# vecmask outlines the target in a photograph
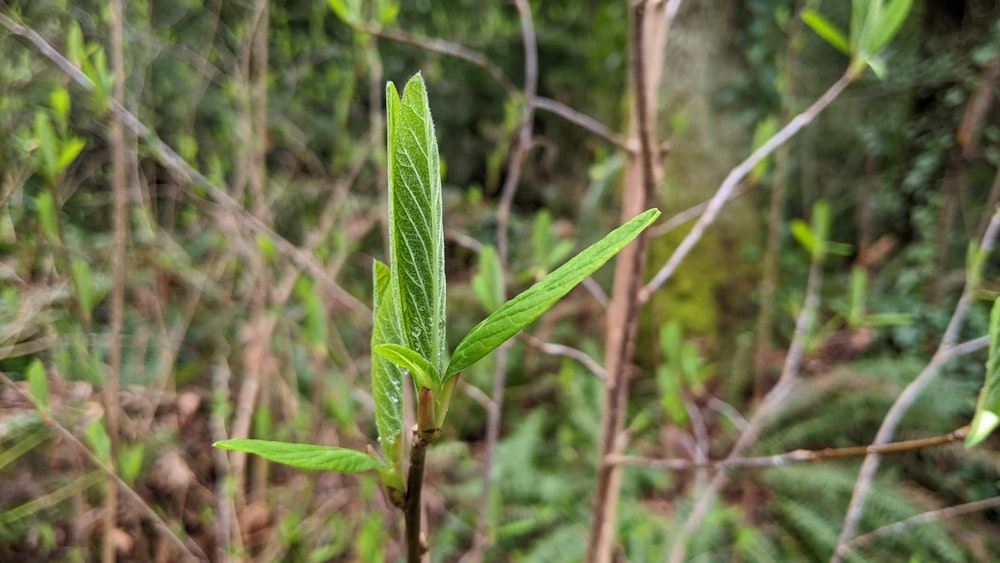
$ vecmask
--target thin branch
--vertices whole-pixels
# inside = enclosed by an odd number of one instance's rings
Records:
[[[763,399],[759,407],[743,430],[726,459],[731,460],[739,459],[758,439],[763,429],[765,422],[790,394],[797,384],[799,379],[798,375],[806,344],[812,331],[819,304],[822,276],[822,254],[815,253],[812,258],[802,310],[796,320],[795,329],[782,372],[776,384]],[[708,513],[718,494],[728,481],[729,473],[721,472],[714,476],[708,486],[699,496],[676,538],[672,547],[670,557],[671,563],[679,563],[685,560],[688,538],[697,530]]]
[[[109,110],[121,119],[125,127],[142,139],[160,164],[172,172],[179,180],[205,189],[213,200],[224,209],[238,217],[254,232],[265,236],[273,241],[277,250],[286,255],[301,268],[315,278],[331,296],[349,310],[366,319],[372,316],[368,308],[329,277],[323,267],[316,259],[297,247],[247,211],[222,188],[217,186],[189,164],[132,113],[113,99],[109,104]],[[13,34],[23,37],[83,89],[87,91],[93,91],[94,83],[34,30],[17,22],[0,13],[0,24]]]
[[[967,273],[965,286],[943,335],[938,348],[931,360],[921,373],[910,383],[896,399],[883,420],[873,444],[878,445],[890,442],[900,422],[922,393],[935,379],[945,363],[957,356],[961,347],[954,345],[978,287],[983,260],[974,263]],[[856,533],[867,496],[880,465],[880,455],[872,454],[867,456],[862,464],[845,517],[832,562],[842,561],[848,554],[847,544],[853,539]],[[992,251],[1000,228],[1000,208],[994,214],[979,244],[979,252],[986,257]]]
[[[364,22],[347,22],[352,29],[393,41],[413,45],[425,50],[442,54],[464,60],[477,66],[488,72],[505,90],[510,96],[518,90],[503,70],[482,53],[456,43],[440,39],[423,37],[402,30],[385,28]]]
[[[520,180],[525,159],[532,143],[535,103],[538,85],[538,55],[536,35],[530,6],[526,0],[513,0],[518,12],[525,56],[523,106],[517,140],[511,154],[507,175],[502,189],[498,212],[497,239],[497,251],[502,268],[506,269],[508,264],[509,220],[514,199]],[[499,434],[506,382],[507,361],[510,342],[506,342],[497,351],[494,366],[494,381],[491,407],[488,414],[486,441],[483,465],[483,481],[478,518],[474,533],[473,546],[468,559],[475,561],[482,559],[488,546],[488,510],[492,493],[494,461]]]
[[[638,148],[613,132],[610,128],[595,119],[553,99],[542,97],[536,97],[534,101],[535,108],[549,112],[585,129],[607,141],[630,153],[636,153]]]
[[[700,216],[708,206],[711,200],[706,200],[674,215],[668,219],[648,229],[650,238],[658,238],[671,232]],[[742,182],[738,187],[728,198],[726,202],[731,201],[749,192],[756,185],[746,182]]]
[[[63,439],[77,449],[96,467],[108,478],[116,484],[118,488],[128,499],[179,551],[183,555],[185,560],[204,561],[209,560],[197,544],[187,537],[181,540],[153,509],[123,480],[72,433],[58,421],[40,408],[32,396],[24,391],[4,373],[0,371],[0,381],[10,388],[39,412],[44,423]]]
[[[884,444],[815,450],[801,449],[769,456],[728,458],[720,460],[705,461],[678,459],[652,459],[633,456],[612,456],[605,463],[677,471],[710,469],[724,471],[745,468],[769,468],[780,467],[796,463],[806,463],[859,457],[870,454],[890,454],[910,452],[952,443],[963,440],[969,429],[965,426],[946,435]]]
[[[864,548],[879,539],[904,532],[909,528],[933,522],[954,518],[1000,506],[1000,496],[962,504],[920,514],[898,522],[878,528],[866,534],[858,536],[846,545],[846,549],[855,551]]]
[[[575,360],[581,364],[600,379],[604,379],[605,375],[605,370],[600,364],[584,352],[575,348],[561,344],[548,342],[527,333],[519,333],[519,338],[531,346],[545,353],[556,356],[566,357]]]
[[[809,124],[837,98],[855,78],[855,74],[848,71],[808,108],[796,116],[784,127],[742,162],[732,169],[709,202],[703,214],[666,263],[640,293],[640,303],[648,301],[652,293],[669,280],[706,231],[714,222],[725,203],[730,199],[733,192],[754,167]]]
[[[122,120],[113,113],[110,122],[110,141],[112,168],[111,183],[113,204],[112,221],[112,282],[110,294],[110,312],[109,327],[110,337],[109,364],[104,395],[111,455],[110,464],[113,470],[118,449],[120,408],[119,403],[119,388],[122,359],[122,333],[124,315],[126,251],[128,236],[127,207],[128,191],[127,184],[125,136]],[[125,79],[123,42],[124,28],[124,9],[123,0],[112,0],[109,19],[110,33],[110,57],[113,82],[112,95],[114,101],[124,107],[125,101]],[[117,490],[112,483],[107,487],[104,508],[102,558],[103,563],[112,563],[116,558],[114,536],[116,526]]]

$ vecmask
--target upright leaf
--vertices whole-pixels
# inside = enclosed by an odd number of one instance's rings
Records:
[[[403,340],[399,343],[417,352],[429,361],[438,374],[443,374],[445,351],[445,290],[442,200],[438,151],[424,82],[419,72],[407,82],[401,99],[391,81],[387,86],[387,138],[389,202],[388,206],[392,296]]]
[[[27,370],[27,378],[29,386],[29,391],[40,411],[45,412],[48,410],[49,402],[49,390],[46,371],[42,361],[35,358],[29,366]]]
[[[598,269],[636,237],[661,214],[658,209],[649,209],[613,231],[545,277],[539,282],[509,301],[474,327],[461,341],[454,352],[445,377],[461,371],[481,359],[540,316],[579,283]]]
[[[874,53],[881,51],[893,39],[904,23],[912,7],[913,0],[892,0],[881,10],[878,20],[870,38],[870,47]]]
[[[376,424],[383,452],[390,458],[394,445],[401,439],[403,428],[403,407],[404,395],[403,384],[404,374],[401,368],[389,361],[381,355],[373,353],[371,359],[372,385]],[[383,262],[375,261],[373,274],[374,294],[373,314],[374,318],[371,346],[373,351],[382,344],[398,344],[401,338],[395,319],[395,315],[390,288],[390,270]]]
[[[486,245],[479,254],[478,271],[473,277],[471,281],[472,288],[483,307],[489,313],[494,311],[501,306],[505,293],[503,272],[496,249],[492,246]]]

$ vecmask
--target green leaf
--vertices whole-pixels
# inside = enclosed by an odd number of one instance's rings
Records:
[[[64,123],[69,116],[71,105],[71,99],[68,90],[63,87],[57,87],[50,93],[50,103],[60,123]]]
[[[766,143],[769,139],[775,135],[779,127],[779,123],[776,117],[770,116],[758,122],[755,129],[752,144],[752,150],[755,151]],[[772,160],[771,156],[760,161],[752,170],[749,181],[753,184],[757,183],[766,175],[770,168]]]
[[[403,340],[399,343],[415,351],[428,360],[438,374],[443,374],[445,355],[445,297],[444,242],[442,215],[442,199],[438,150],[424,82],[419,72],[408,81],[400,98],[392,82],[387,84],[387,138],[389,201],[388,205],[392,295]]]
[[[867,290],[868,282],[866,270],[859,266],[855,266],[852,270],[850,284],[850,301],[848,319],[848,326],[852,328],[858,327],[862,325],[865,315]]]
[[[816,252],[816,241],[813,233],[808,224],[800,219],[793,219],[790,223],[790,229],[792,234],[796,239],[811,256]]]
[[[80,305],[84,313],[88,320],[98,300],[94,284],[92,271],[88,263],[84,260],[74,256],[71,261],[72,274]]]
[[[488,313],[494,311],[500,307],[505,296],[504,281],[502,269],[496,249],[488,245],[481,250],[478,261],[478,271],[473,277],[471,281],[472,288],[483,307]]]
[[[119,464],[118,468],[122,478],[127,483],[132,484],[141,472],[144,455],[144,444],[140,442],[133,445],[123,444],[118,453]]]
[[[850,24],[849,37],[850,51],[853,57],[860,57],[864,52],[864,48],[868,42],[867,37],[871,26],[871,22],[874,18],[873,12],[878,8],[874,4],[882,0],[852,0],[851,19]]]
[[[441,379],[433,366],[417,352],[404,346],[396,344],[382,344],[374,348],[375,352],[398,366],[407,370],[413,378],[418,388],[437,390],[440,385]]]
[[[40,410],[44,412],[48,410],[49,402],[49,390],[46,372],[42,361],[36,358],[32,362],[28,367],[26,375],[29,386],[29,392]]]
[[[385,454],[389,456],[393,446],[402,435],[404,395],[403,384],[404,374],[403,370],[379,354],[373,354],[371,359],[372,389],[379,440]],[[398,344],[402,338],[395,320],[395,315],[390,288],[390,272],[388,266],[376,260],[374,264],[373,275],[374,294],[373,315],[374,319],[371,341],[372,350],[385,343]]]
[[[592,245],[548,275],[539,282],[509,301],[473,328],[461,341],[453,355],[445,376],[459,372],[478,361],[540,316],[579,283],[603,265],[650,225],[661,213],[656,209],[649,209],[613,231],[596,243]]]
[[[39,110],[34,115],[34,135],[40,151],[40,160],[39,164],[42,174],[46,179],[51,180],[55,178],[58,174],[57,165],[57,138],[50,119],[45,111]]]
[[[327,313],[317,284],[309,278],[303,277],[296,281],[295,292],[304,309],[305,316],[302,330],[311,352],[318,356],[325,356],[326,348],[329,337],[329,330],[327,320]]]
[[[875,327],[900,326],[906,326],[913,323],[913,316],[906,313],[880,313],[868,315],[864,318],[864,324],[868,326]]]
[[[876,54],[883,50],[896,35],[904,23],[912,7],[913,0],[890,0],[878,14],[877,20],[873,22],[874,28],[870,33],[868,46],[871,53]]]
[[[990,313],[990,343],[989,354],[986,359],[986,380],[979,394],[979,400],[976,405],[976,413],[972,420],[972,424],[968,435],[965,439],[965,445],[971,448],[986,439],[1000,423],[1000,298],[993,302],[993,309]]]
[[[45,191],[38,195],[36,199],[36,207],[38,218],[42,228],[42,232],[47,241],[52,244],[59,244],[60,240],[56,213],[54,201],[51,192]]]
[[[110,448],[111,441],[106,429],[101,419],[95,419],[85,428],[85,435],[96,457],[104,463],[109,464],[111,460]]]
[[[845,54],[850,55],[850,47],[844,33],[830,22],[823,16],[814,10],[807,9],[802,12],[802,20],[821,37],[834,47]]]
[[[816,243],[816,247],[814,253],[817,258],[823,258],[827,253],[829,249],[829,245],[831,222],[831,212],[829,204],[824,200],[819,200],[814,204],[812,212],[812,229]]]
[[[360,472],[384,467],[381,462],[365,453],[344,448],[253,439],[230,439],[213,443],[213,446],[221,449],[255,454],[271,461],[304,469],[341,472],[345,473]]]
[[[353,25],[359,23],[361,19],[357,0],[329,0],[329,4],[336,16],[348,25]]]
[[[72,137],[62,145],[56,163],[57,173],[61,173],[66,170],[69,166],[75,160],[86,144],[84,140],[76,137]]]
[[[994,302],[991,312],[989,327],[989,335],[990,341],[987,361],[985,382],[979,396],[976,410],[966,442],[966,447],[973,447],[985,439],[1000,423],[1000,298]]]

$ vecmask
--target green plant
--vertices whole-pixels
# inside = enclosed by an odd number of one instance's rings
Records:
[[[391,501],[405,512],[408,558],[417,561],[426,550],[420,539],[420,499],[426,448],[439,439],[455,385],[461,372],[484,357],[532,322],[629,243],[659,216],[659,210],[649,209],[618,228],[497,309],[468,332],[447,360],[445,347],[446,319],[442,202],[438,151],[423,78],[418,73],[409,81],[400,96],[391,81],[387,86],[388,209],[390,265],[374,261],[374,295],[372,344],[372,385],[381,454],[333,447],[236,438],[215,443],[216,447],[253,453],[271,460],[301,468],[345,472],[378,470]],[[410,448],[410,467],[404,481],[404,379],[408,372],[417,394],[416,423]]]

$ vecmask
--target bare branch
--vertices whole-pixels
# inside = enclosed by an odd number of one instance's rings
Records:
[[[547,342],[532,335],[525,333],[519,333],[519,337],[529,345],[551,355],[566,357],[576,360],[580,363],[596,376],[602,380],[605,376],[605,370],[599,363],[581,350],[568,346],[560,344]]]
[[[800,449],[776,455],[744,458],[739,457],[720,460],[703,461],[680,459],[653,459],[631,456],[611,456],[605,463],[629,466],[637,466],[676,471],[709,469],[723,471],[746,468],[767,468],[780,467],[796,463],[825,461],[860,457],[869,454],[888,454],[910,452],[960,441],[965,438],[969,427],[965,426],[945,435],[886,444],[815,450]]]
[[[400,30],[384,28],[364,22],[351,22],[347,24],[353,29],[360,32],[374,35],[389,40],[412,45],[428,51],[435,52],[467,61],[487,71],[506,91],[509,95],[514,93],[518,90],[503,70],[482,53],[456,43],[440,39],[423,37]]]
[[[630,153],[636,153],[638,148],[613,132],[610,128],[591,117],[555,100],[543,97],[537,97],[534,101],[535,108],[550,112],[593,133],[598,136]]]
[[[936,352],[926,367],[903,391],[896,399],[883,420],[873,444],[878,445],[890,442],[902,419],[925,389],[934,381],[944,364],[966,350],[974,350],[974,346],[955,345],[959,332],[976,293],[982,266],[981,262],[973,265],[967,272],[965,286]],[[857,530],[866,498],[881,461],[878,454],[871,454],[864,458],[844,520],[837,546],[831,561],[836,562],[842,561],[848,554],[847,544],[852,540]],[[988,255],[993,249],[1000,227],[1000,208],[994,214],[979,244],[979,252]]]
[[[845,546],[847,550],[858,550],[870,544],[879,539],[901,533],[909,528],[929,523],[957,517],[976,512],[1000,506],[1000,496],[962,504],[920,514],[898,522],[878,528],[866,534],[858,536]]]
[[[818,307],[822,278],[822,255],[813,254],[802,310],[797,318],[793,338],[780,376],[775,386],[767,393],[757,410],[744,428],[726,459],[731,460],[739,459],[758,439],[766,421],[796,386],[799,380],[798,374],[807,341],[812,331]],[[679,563],[685,559],[687,539],[698,529],[719,492],[728,481],[729,473],[719,472],[711,481],[708,486],[699,496],[674,542],[670,556],[671,563]]]
[[[754,167],[809,124],[839,96],[854,79],[854,74],[848,71],[808,108],[796,116],[784,127],[742,162],[732,169],[709,202],[704,212],[691,230],[664,265],[640,293],[640,302],[644,302],[675,273],[681,263],[700,240],[709,226],[713,224],[722,208],[743,179],[752,171]]]

